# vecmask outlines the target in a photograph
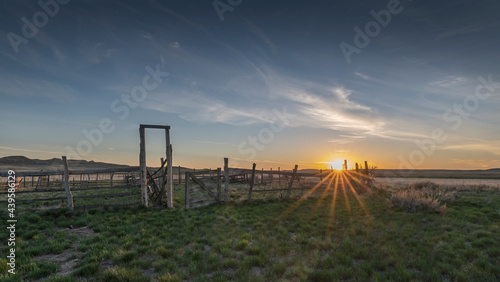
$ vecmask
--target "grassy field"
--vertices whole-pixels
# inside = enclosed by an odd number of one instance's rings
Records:
[[[6,231],[0,232],[0,274],[1,280],[92,281],[204,281],[208,280],[223,281],[285,281],[386,280],[409,281],[413,280],[496,281],[500,280],[500,191],[484,189],[474,190],[461,189],[458,193],[459,198],[447,205],[446,212],[421,211],[413,213],[391,206],[389,192],[385,191],[365,193],[358,196],[350,192],[339,191],[335,197],[332,189],[302,201],[295,199],[256,200],[249,202],[234,202],[187,210],[181,208],[183,200],[177,196],[175,210],[136,208],[127,208],[81,211],[68,217],[57,216],[55,212],[19,213],[16,228],[16,275],[7,274],[6,256],[8,252]],[[6,208],[1,213],[5,223]],[[179,196],[182,187],[175,189]]]

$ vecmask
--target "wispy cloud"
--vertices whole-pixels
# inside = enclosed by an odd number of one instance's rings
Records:
[[[447,76],[447,77],[437,80],[431,82],[428,84],[432,86],[443,87],[447,87],[460,85],[468,81],[467,80],[465,77],[453,76]]]

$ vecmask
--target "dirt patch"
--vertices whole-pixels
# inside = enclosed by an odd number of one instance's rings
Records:
[[[66,249],[60,254],[55,255],[51,254],[43,255],[35,257],[32,259],[47,261],[59,264],[60,268],[56,275],[65,276],[69,275],[76,269],[79,264],[84,253],[77,250],[79,244],[81,240],[87,237],[92,237],[97,234],[91,229],[87,227],[69,229],[71,228],[57,228],[58,231],[64,231],[71,235],[75,235],[78,239],[71,244],[70,248]]]

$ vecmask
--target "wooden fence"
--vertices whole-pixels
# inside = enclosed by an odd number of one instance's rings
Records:
[[[333,176],[333,170],[320,171],[317,173],[302,173],[298,171],[298,165],[289,171],[275,170],[256,170],[256,164],[253,164],[252,169],[228,168],[228,159],[224,158],[224,169],[223,174],[220,168],[216,170],[208,170],[196,172],[185,172],[185,190],[185,207],[190,208],[203,206],[213,204],[217,202],[233,200],[251,200],[256,198],[263,199],[274,197],[288,198],[302,195],[306,192],[311,193],[313,190],[322,191],[330,186],[332,181],[325,181]],[[371,178],[369,174],[367,163],[365,162],[366,170],[360,170],[358,164],[349,177],[353,180],[351,185],[356,186],[362,186],[366,187],[370,184]],[[348,168],[346,163],[344,168]],[[342,179],[341,183],[345,184]]]
[[[62,157],[63,170],[55,171],[44,171],[16,172],[16,198],[17,208],[26,208],[30,210],[49,209],[58,209],[66,207],[70,210],[77,209],[85,209],[97,207],[139,205],[141,205],[139,175],[139,167],[132,167],[101,169],[77,170],[70,170],[65,157]],[[0,203],[7,203],[7,193],[6,189],[0,192]],[[2,172],[0,177],[7,177],[7,174]]]

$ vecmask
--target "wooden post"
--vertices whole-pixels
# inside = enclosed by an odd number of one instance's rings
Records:
[[[289,184],[288,190],[287,193],[287,198],[291,197],[290,196],[293,183],[295,177],[297,172],[298,166],[299,165],[295,165]]]
[[[165,130],[166,138],[167,170],[167,204],[168,208],[173,208],[173,179],[172,158],[172,146],[170,142],[170,137],[169,128],[168,128],[166,129]]]
[[[365,166],[365,173],[368,177],[369,171],[367,161],[364,162]]]
[[[145,146],[145,129],[144,127],[140,127],[139,131],[140,135],[140,168],[141,172],[140,176],[141,186],[141,193],[142,201],[143,205],[147,207],[148,205],[147,183],[146,157]]]
[[[324,170],[320,169],[320,181],[324,180],[323,179],[322,173],[323,171]]]
[[[166,198],[166,183],[165,174],[166,170],[164,166],[163,167],[164,162],[164,158],[160,158],[160,165],[161,169],[160,174],[161,175],[158,179],[160,190],[160,202],[163,202],[163,199]]]
[[[64,185],[67,198],[67,202],[69,210],[74,210],[73,198],[72,194],[70,190],[69,183],[69,168],[66,156],[62,156],[62,158],[64,169]]]
[[[110,176],[110,186],[113,187],[113,180],[114,172],[112,172]]]
[[[251,181],[250,179],[250,184],[249,195],[248,200],[251,200],[253,187],[254,183],[255,175],[255,169],[256,165],[257,164],[253,163],[252,172]]]
[[[281,185],[281,183],[280,178],[282,177],[280,177],[281,175],[280,171],[280,167],[278,167],[278,184]]]
[[[221,194],[222,178],[222,173],[221,168],[217,168],[217,180],[218,178],[217,187],[217,201],[221,201]]]
[[[190,179],[190,173],[191,172],[187,171],[185,173],[185,207],[186,209],[190,207],[190,190],[189,185]]]
[[[178,184],[180,185],[182,182],[181,167],[179,164],[178,169],[178,179],[179,177],[178,182],[179,180]]]
[[[359,166],[357,162],[356,162],[355,166],[356,172],[360,173],[359,172]]]
[[[224,176],[225,180],[224,187],[224,201],[226,202],[228,201],[229,179],[229,173],[228,162],[228,158],[224,158]]]

